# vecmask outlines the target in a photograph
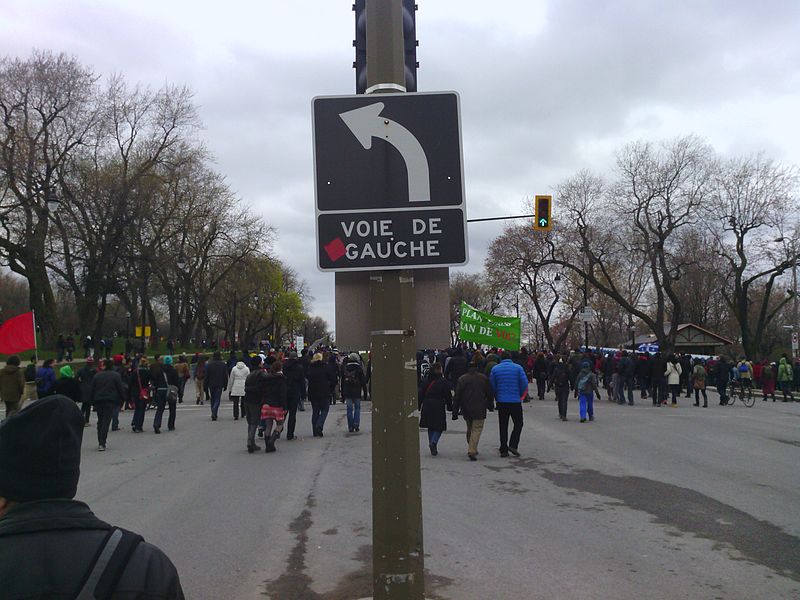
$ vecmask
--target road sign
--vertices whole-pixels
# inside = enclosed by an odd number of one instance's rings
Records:
[[[587,306],[581,309],[579,313],[579,318],[581,322],[588,323],[593,323],[595,319],[595,315],[593,309]]]
[[[548,195],[535,195],[535,208],[534,229],[542,231],[549,231],[552,227],[552,196]]]
[[[793,330],[791,341],[792,345],[792,349],[793,351],[797,351],[800,347],[800,342],[798,334],[798,332],[794,331]]]
[[[319,269],[330,271],[418,268],[464,265],[467,261],[466,211],[463,178],[459,97],[453,92],[320,97],[313,99],[316,216]]]

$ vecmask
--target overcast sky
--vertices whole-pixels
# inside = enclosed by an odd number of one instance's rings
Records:
[[[692,133],[702,136],[724,156],[764,151],[774,159],[800,165],[800,0],[597,1],[477,0],[417,0],[419,91],[456,90],[461,96],[467,203],[470,217],[519,214],[527,197],[550,192],[561,179],[582,168],[607,169],[616,148],[636,139],[655,140]],[[195,90],[208,146],[233,189],[279,230],[277,254],[308,282],[314,298],[312,310],[333,324],[333,275],[318,272],[315,264],[311,97],[354,93],[352,0],[216,0],[3,0],[0,10],[0,54],[27,56],[34,47],[72,53],[100,74],[123,73],[131,82],[187,84]],[[501,232],[502,224],[470,225],[470,271],[481,271],[488,243]]]

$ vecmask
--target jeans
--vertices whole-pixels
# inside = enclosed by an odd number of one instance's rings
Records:
[[[329,410],[329,404],[316,404],[312,403],[312,429],[317,433],[322,433]]]
[[[619,376],[618,380],[617,400],[618,404],[625,404],[625,396],[627,390],[627,398],[628,404],[633,404],[633,393],[634,381],[633,377]]]
[[[558,404],[559,417],[563,419],[567,418],[567,409],[568,399],[570,391],[569,387],[563,387],[557,386],[555,389],[555,393]]]
[[[507,453],[509,448],[517,450],[520,439],[523,422],[523,413],[521,403],[513,402],[509,403],[501,402],[497,402],[497,408],[499,420],[500,444],[500,453]],[[509,418],[513,421],[513,429],[509,440],[508,432]]]
[[[154,419],[153,426],[155,430],[159,430],[161,427],[163,414],[167,403],[167,389],[161,388],[156,391],[156,413]],[[174,399],[169,402],[168,430],[173,430],[175,427],[176,405],[177,403]]]
[[[716,386],[720,399],[720,404],[722,405],[727,404],[727,385],[723,383]]]
[[[90,422],[90,418],[92,407],[91,403],[87,401],[83,401],[81,408],[84,418],[86,424]]]
[[[360,419],[361,397],[353,398],[345,398],[347,409],[347,418],[349,431],[352,431],[356,428],[360,428]]]
[[[111,430],[119,430],[119,420],[120,406],[115,404],[113,408],[111,426]]]
[[[538,399],[543,401],[545,397],[546,385],[546,376],[539,376],[536,377],[537,391]]]
[[[585,420],[587,417],[593,417],[593,393],[581,393],[579,397],[579,406],[580,416],[581,420]]]
[[[243,417],[245,415],[245,411],[244,406],[243,397],[239,396],[229,396],[233,403],[233,413],[234,419],[239,419],[239,407],[241,401],[241,412]]]
[[[178,402],[181,403],[183,402],[184,394],[185,390],[186,382],[187,381],[185,377],[181,376],[179,379],[178,386],[179,394],[179,398]]]
[[[143,429],[145,413],[147,403],[146,399],[135,398],[134,403],[134,413],[132,423],[132,429],[141,431]]]
[[[246,419],[247,420],[248,428],[247,440],[248,446],[255,446],[255,437],[260,419],[261,408],[259,404],[253,403],[249,403],[245,404],[243,401],[243,408]]]
[[[442,432],[428,429],[428,435],[429,443],[434,445],[438,444],[440,437],[441,439]]]
[[[211,387],[210,390],[211,406],[211,410],[212,418],[217,419],[223,388],[221,387]]]
[[[288,404],[288,410],[287,412],[288,416],[286,420],[287,422],[287,439],[294,439],[294,435],[296,424],[296,414],[298,410],[298,401],[289,399]]]
[[[682,384],[673,384],[669,385],[671,396],[671,404],[677,404],[677,398],[680,394],[682,389]]]
[[[101,403],[94,406],[97,414],[97,436],[99,445],[105,447],[109,429],[111,422],[113,411],[115,405],[108,403]]]
[[[651,395],[654,406],[658,404],[666,399],[665,379],[662,375],[662,377],[651,377]]]
[[[702,394],[704,402],[704,406],[707,406],[707,394],[705,388],[695,388],[694,391],[695,401],[695,405],[699,405],[699,397],[702,392]]]
[[[475,456],[478,452],[478,445],[485,423],[485,419],[466,420],[467,430],[466,434],[468,446],[468,455]]]

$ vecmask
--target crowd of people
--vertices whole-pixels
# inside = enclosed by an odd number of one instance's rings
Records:
[[[561,354],[522,351],[501,353],[497,348],[484,352],[460,346],[443,351],[426,350],[417,353],[417,372],[419,384],[420,426],[427,428],[431,455],[438,455],[438,442],[446,426],[446,411],[450,411],[454,420],[462,414],[467,424],[468,458],[476,461],[477,447],[488,410],[499,409],[500,456],[519,455],[518,447],[522,425],[521,403],[531,401],[528,385],[534,383],[537,400],[544,400],[546,392],[554,391],[560,420],[567,421],[569,395],[578,400],[580,423],[594,421],[594,398],[601,399],[603,389],[608,400],[621,405],[634,405],[636,393],[641,401],[649,399],[654,407],[677,406],[679,397],[694,398],[694,406],[708,408],[707,386],[716,387],[720,397],[719,405],[727,405],[732,386],[761,390],[763,399],[776,401],[776,386],[781,390],[783,402],[794,401],[794,392],[800,389],[800,359],[793,362],[785,355],[774,364],[766,360],[754,363],[743,356],[735,362],[724,357],[705,359],[684,354],[638,353],[622,350],[612,353],[577,351]],[[508,429],[509,418],[514,426],[509,440]]]
[[[118,354],[102,360],[87,356],[81,366],[65,359],[61,364],[50,358],[39,367],[34,356],[24,369],[18,356],[10,357],[0,373],[0,395],[6,403],[6,416],[20,409],[22,398],[62,394],[80,405],[86,427],[90,426],[92,410],[96,413],[98,450],[105,450],[109,431],[119,431],[123,412],[130,413],[130,431],[143,434],[148,409],[154,414],[148,428],[160,435],[166,414],[166,431],[176,430],[176,406],[184,401],[188,382],[193,381],[195,405],[209,405],[211,421],[218,421],[224,394],[231,400],[233,420],[247,420],[246,448],[250,453],[262,450],[256,439],[264,439],[264,452],[273,452],[285,429],[287,441],[294,439],[298,413],[310,404],[313,436],[322,438],[330,406],[340,400],[346,405],[348,432],[360,432],[361,402],[370,397],[372,361],[356,352],[340,353],[331,347],[312,352],[270,349],[239,353],[231,351],[224,361],[220,351],[208,354],[152,356]],[[793,401],[800,386],[800,361],[782,357],[776,362],[720,358],[700,359],[685,354],[637,353],[622,350],[612,353],[575,351],[562,354],[528,351],[504,352],[494,348],[484,352],[461,345],[444,351],[428,350],[417,352],[417,367],[420,426],[427,429],[430,453],[437,456],[439,440],[447,425],[447,410],[453,420],[463,416],[467,426],[467,456],[475,461],[487,411],[498,410],[500,456],[517,455],[523,420],[521,403],[530,402],[532,394],[544,401],[546,392],[554,391],[560,420],[567,421],[569,396],[578,401],[578,411],[581,423],[594,421],[594,400],[603,397],[622,406],[649,399],[654,407],[676,406],[680,397],[694,398],[694,406],[708,407],[707,387],[716,387],[722,405],[726,404],[733,385],[760,391],[764,400],[777,400],[776,390],[780,390],[782,401]]]

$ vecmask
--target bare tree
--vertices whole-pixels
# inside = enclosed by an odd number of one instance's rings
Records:
[[[0,58],[0,197],[0,259],[28,281],[30,307],[37,311],[37,317],[45,342],[54,338],[56,305],[46,266],[49,222],[48,199],[62,192],[64,167],[87,140],[98,118],[95,101],[95,75],[73,58],[48,52],[35,52],[29,60]]]
[[[786,295],[775,302],[774,293],[778,279],[800,260],[800,221],[797,216],[800,205],[798,201],[798,172],[796,167],[786,167],[759,155],[754,157],[732,159],[718,168],[715,173],[713,191],[709,200],[706,223],[710,234],[715,240],[714,251],[727,262],[727,282],[720,290],[739,326],[742,346],[747,355],[754,356],[767,350],[767,333],[772,322],[791,299]]]

